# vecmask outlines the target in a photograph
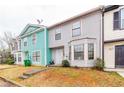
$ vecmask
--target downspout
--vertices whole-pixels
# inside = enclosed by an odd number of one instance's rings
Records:
[[[105,8],[103,6],[102,13],[102,60],[104,60],[104,12]]]
[[[47,32],[46,27],[44,27],[44,38],[45,42],[44,46],[45,50],[45,67],[47,64],[47,37],[46,39],[47,35],[46,37],[47,33],[46,30]]]

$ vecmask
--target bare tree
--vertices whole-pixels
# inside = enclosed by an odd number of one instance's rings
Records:
[[[10,32],[4,32],[4,33],[3,37],[0,37],[0,44],[1,48],[5,48],[4,43],[6,44],[10,52],[10,50],[13,37],[12,33]]]

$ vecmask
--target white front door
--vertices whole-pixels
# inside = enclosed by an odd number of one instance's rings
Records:
[[[62,64],[63,56],[63,49],[56,49],[55,52],[55,64],[57,65],[61,65]]]

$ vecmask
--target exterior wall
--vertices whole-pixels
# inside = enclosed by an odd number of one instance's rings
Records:
[[[124,8],[124,6],[120,7],[117,9],[104,13],[104,39],[105,41],[109,40],[113,40],[117,39],[124,38],[124,29],[122,30],[113,30],[113,13],[120,10],[122,8]]]
[[[54,48],[64,46],[64,57],[65,59],[69,59],[69,42],[77,39],[86,38],[94,38],[96,39],[95,44],[97,45],[95,45],[97,50],[96,53],[96,57],[100,57],[101,59],[101,12],[97,11],[97,12],[92,13],[73,20],[60,25],[53,28],[49,29],[49,48]],[[81,34],[80,36],[72,37],[72,24],[76,22],[79,21],[81,22]],[[55,33],[56,29],[59,29],[57,28],[61,28],[62,32],[61,30],[61,40],[55,40]],[[83,61],[77,61],[79,62],[71,61],[72,62],[74,63],[72,64],[77,63],[79,67],[80,65],[81,67],[81,65]],[[82,41],[79,41],[79,43],[82,43]]]
[[[48,35],[46,28],[44,31],[40,31],[36,32],[36,42],[35,46],[32,42],[32,37],[33,39],[32,35],[34,34],[32,34],[26,37],[24,37],[28,39],[27,40],[28,43],[26,47],[23,45],[24,41],[24,39],[23,37],[22,40],[22,47],[21,45],[22,48],[23,56],[26,56],[24,54],[27,50],[29,54],[28,59],[32,61],[32,64],[37,65],[44,65],[48,64],[51,59],[50,58],[50,50],[48,48],[48,39],[47,41]],[[32,56],[33,52],[35,52],[36,51],[40,51],[40,62],[33,62],[33,61],[32,58],[33,60]],[[48,58],[45,54],[45,50],[47,52],[48,56]],[[44,62],[48,61],[47,62],[47,63]],[[47,61],[46,59],[47,57]]]
[[[122,30],[123,29],[115,30],[113,28],[113,13],[120,10],[122,8],[124,8],[124,6],[120,7],[117,9],[112,10],[104,13],[104,41],[109,41],[119,39],[123,39],[124,37],[124,29]],[[118,45],[124,45],[124,41],[116,42],[118,41],[110,43],[105,43],[104,46],[104,55],[105,67],[108,68],[115,68],[115,46]]]
[[[115,68],[115,46],[120,45],[124,45],[124,41],[122,42],[108,43],[107,42],[104,46],[104,53],[105,67],[108,68]]]

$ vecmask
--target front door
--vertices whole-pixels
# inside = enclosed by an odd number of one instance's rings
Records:
[[[115,49],[115,66],[118,67],[124,67],[124,45],[120,45],[122,46],[116,46]]]
[[[61,49],[56,49],[55,52],[55,56],[56,54],[55,59],[55,64],[57,65],[61,65],[62,64],[63,56],[63,49],[59,48]]]

